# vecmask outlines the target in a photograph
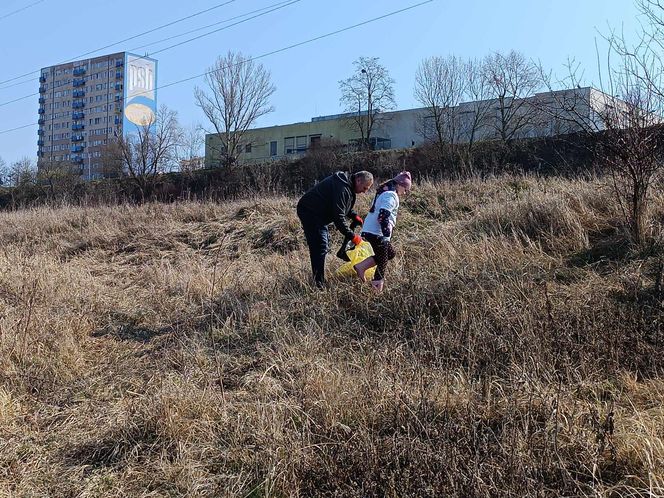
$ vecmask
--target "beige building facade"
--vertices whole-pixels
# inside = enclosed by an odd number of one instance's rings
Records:
[[[600,116],[602,108],[617,100],[590,87],[539,93],[528,98],[500,103],[497,99],[463,103],[445,111],[446,127],[444,140],[454,143],[501,139],[501,126],[516,139],[552,136],[579,131],[584,127],[602,129]],[[349,114],[314,117],[310,121],[247,130],[238,161],[245,163],[256,163],[287,158],[296,158],[306,153],[310,148],[327,143],[335,143],[350,147],[359,140],[359,133],[349,123]],[[421,145],[427,141],[435,139],[431,132],[432,118],[426,107],[384,113],[372,133],[372,148],[377,149],[398,149]],[[221,142],[216,134],[207,134],[205,142],[205,167],[214,167],[220,165]],[[501,124],[507,108],[510,115],[511,125]],[[475,119],[480,114],[482,119]]]

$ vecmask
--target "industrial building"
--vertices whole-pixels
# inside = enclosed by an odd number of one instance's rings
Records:
[[[538,93],[531,97],[516,100],[512,103],[502,103],[495,99],[463,103],[446,111],[446,117],[450,122],[446,133],[448,141],[458,143],[473,141],[500,139],[501,108],[509,107],[510,119],[519,128],[514,130],[513,139],[552,136],[581,130],[580,122],[595,123],[598,130],[602,128],[599,116],[600,109],[617,100],[591,87]],[[352,125],[353,114],[339,114],[313,118],[309,121],[283,125],[251,129],[246,132],[239,159],[243,163],[255,163],[286,158],[297,158],[311,148],[321,144],[334,142],[352,148],[360,139],[358,132]],[[384,113],[373,132],[370,145],[374,149],[396,149],[417,146],[431,139],[431,114],[426,107]],[[214,167],[220,164],[221,143],[217,134],[207,134],[205,144],[205,167]],[[475,119],[479,114],[483,117],[479,120]]]

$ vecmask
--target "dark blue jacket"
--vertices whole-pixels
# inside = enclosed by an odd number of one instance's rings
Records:
[[[346,220],[354,214],[353,209],[356,199],[356,195],[351,181],[345,172],[337,172],[318,183],[303,195],[298,204],[298,213],[305,212],[316,217],[322,225],[333,223],[340,232],[347,238],[352,238],[354,234]]]

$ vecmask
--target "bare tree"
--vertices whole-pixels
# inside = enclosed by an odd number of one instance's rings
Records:
[[[194,125],[187,128],[183,129],[181,142],[177,150],[177,157],[180,171],[186,173],[197,169],[201,169],[203,165],[203,161],[202,152],[204,144],[204,133],[201,125]]]
[[[148,195],[155,178],[159,174],[174,168],[176,161],[176,152],[181,140],[181,130],[177,120],[177,113],[169,109],[165,106],[161,106],[154,117],[137,126],[136,133],[118,137],[115,149],[128,175],[138,188],[143,199]]]
[[[34,185],[36,182],[36,169],[32,160],[26,156],[10,164],[7,176],[9,185],[13,187],[24,187],[28,185]]]
[[[651,188],[664,167],[664,134],[662,127],[664,112],[664,77],[662,73],[663,23],[664,8],[658,1],[642,0],[637,4],[646,12],[649,22],[643,26],[639,42],[634,46],[629,46],[621,35],[613,33],[608,37],[609,49],[607,76],[604,84],[607,96],[596,111],[605,129],[605,139],[601,141],[603,155],[610,166],[615,192],[626,219],[632,241],[636,245],[643,245],[647,239]],[[612,64],[612,56],[617,56],[617,62]],[[611,96],[620,96],[619,101]]]
[[[567,76],[553,84],[553,78],[547,76],[547,85],[552,91],[556,85],[571,89],[553,91],[547,112],[556,120],[596,139],[592,144],[598,162],[606,167],[632,243],[638,247],[648,240],[650,198],[652,187],[664,170],[664,134],[662,120],[664,113],[664,77],[661,70],[661,57],[663,46],[662,16],[664,9],[657,0],[640,0],[637,4],[643,9],[649,22],[642,25],[643,30],[636,44],[630,46],[621,35],[612,32],[605,38],[608,44],[606,57],[600,67],[600,90],[584,87],[578,66],[571,62],[566,65]]]
[[[104,178],[120,178],[126,175],[126,166],[125,168],[121,147],[121,141],[115,140],[109,140],[108,144],[103,147],[101,151],[101,155],[102,173]]]
[[[385,119],[385,112],[396,108],[393,86],[395,82],[389,75],[388,70],[378,62],[380,58],[374,57],[361,57],[354,62],[355,70],[354,74],[347,79],[339,82],[341,94],[340,102],[345,111],[352,115],[348,120],[348,126],[360,134],[359,143],[361,147],[370,148],[372,134],[376,127]]]
[[[261,64],[257,63],[241,54],[229,51],[225,57],[219,57],[206,75],[206,81],[209,92],[196,87],[195,92],[196,101],[214,128],[221,143],[220,150],[216,151],[221,157],[222,165],[229,167],[236,163],[241,151],[240,146],[247,131],[260,117],[274,111],[274,107],[270,105],[270,98],[277,88],[272,84],[269,71]]]
[[[8,181],[8,175],[9,171],[5,162],[1,156],[0,159],[0,187],[5,186],[7,185]]]
[[[5,166],[4,172],[5,176],[4,181],[10,192],[12,205],[17,206],[30,197],[33,188],[36,184],[36,168],[33,161],[28,157],[24,157],[16,161],[12,162],[9,166]]]
[[[631,93],[624,95],[625,101],[624,106],[616,106],[603,113],[603,119],[608,124],[604,139],[600,143],[600,157],[604,158],[610,170],[617,199],[627,222],[631,238],[635,245],[642,245],[648,238],[649,200],[651,187],[664,162],[664,152],[662,145],[663,132],[660,126],[653,126],[655,119],[664,109],[660,98],[646,88],[632,89]]]
[[[580,133],[593,135],[604,130],[606,126],[605,121],[607,116],[602,117],[600,109],[609,104],[608,96],[601,91],[595,91],[591,86],[585,86],[580,66],[574,59],[568,59],[565,65],[565,74],[562,79],[554,79],[553,75],[540,66],[539,70],[543,84],[547,91],[545,95],[532,103],[541,120],[546,120],[551,128],[551,134]],[[620,99],[614,99],[617,103]]]
[[[484,130],[491,126],[490,121],[493,104],[491,100],[491,88],[486,78],[482,61],[475,59],[470,59],[464,64],[466,85],[465,86],[465,98],[471,107],[470,112],[462,118],[462,133],[466,140],[466,148],[468,159],[472,154],[472,149],[475,142],[481,137]]]
[[[541,86],[540,74],[536,65],[526,59],[524,55],[515,51],[511,51],[506,55],[496,52],[484,59],[484,67],[485,77],[490,89],[490,96],[496,100],[497,119],[493,122],[497,136],[506,144],[509,144],[513,139],[522,134],[532,124],[535,117],[535,112],[526,99],[534,94]]]
[[[80,167],[72,163],[60,161],[53,161],[47,160],[38,162],[37,178],[38,184],[47,186],[47,195],[51,198],[58,196],[64,197],[72,192],[75,185],[81,181],[80,176],[81,176]]]
[[[437,143],[440,158],[444,158],[448,143],[456,146],[452,148],[458,155],[465,169],[472,170],[472,149],[477,140],[486,137],[488,128],[495,124],[489,119],[494,103],[491,99],[491,93],[482,62],[474,59],[464,61],[452,56],[446,58],[432,57],[424,60],[420,65],[416,74],[415,97],[427,109],[419,125],[420,132],[425,140]]]
[[[661,62],[661,57],[664,50],[664,2],[661,0],[636,0],[636,5],[638,9],[647,22],[647,27],[643,33],[642,41],[648,45],[652,44],[650,56],[655,58]]]
[[[416,71],[414,96],[426,110],[419,123],[420,133],[426,141],[433,141],[440,147],[442,158],[445,144],[454,144],[459,141],[462,128],[460,104],[466,92],[467,81],[465,78],[464,63],[455,56],[449,56],[445,58],[434,56],[423,60]]]

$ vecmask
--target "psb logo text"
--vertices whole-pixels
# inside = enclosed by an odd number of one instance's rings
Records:
[[[128,84],[128,90],[131,92],[151,92],[154,88],[154,70],[152,67],[148,67],[134,63],[129,65]]]

